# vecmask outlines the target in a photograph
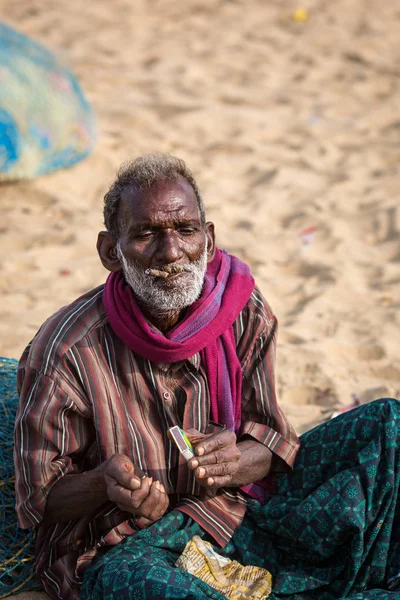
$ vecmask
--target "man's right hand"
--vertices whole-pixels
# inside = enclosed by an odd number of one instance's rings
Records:
[[[142,478],[135,472],[135,468],[132,462],[126,455],[120,454],[114,454],[107,462],[103,474],[106,485],[107,494],[110,500],[116,504],[122,511],[130,513],[141,519],[139,523],[144,526],[161,518],[168,508],[169,503],[169,499],[164,487],[161,483],[146,476]]]

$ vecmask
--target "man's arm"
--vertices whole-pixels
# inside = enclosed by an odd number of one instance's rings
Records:
[[[239,440],[251,439],[269,448],[274,457],[272,470],[288,469],[293,465],[299,446],[298,437],[293,427],[278,404],[275,386],[275,369],[277,330],[277,321],[268,304],[259,290],[255,288],[251,301],[243,312],[243,318],[245,331],[250,333],[243,335],[239,343],[238,352],[241,362],[243,375],[242,398],[242,421],[240,431],[238,435]]]
[[[75,520],[93,513],[96,509],[111,500],[123,511],[142,520],[138,525],[144,525],[157,520],[166,512],[169,504],[169,499],[162,484],[148,477],[139,477],[135,472],[134,465],[126,455],[117,454],[93,470],[79,474],[68,474],[54,484],[47,499],[45,513],[41,525],[46,526],[54,523]]]
[[[65,389],[57,382],[33,369],[26,369],[19,375],[20,403],[16,420],[14,452],[15,465],[17,510],[21,526],[28,527],[75,520],[93,513],[107,502],[113,502],[123,511],[140,519],[140,523],[157,520],[167,509],[169,501],[163,485],[148,478],[143,478],[127,456],[117,454],[92,470],[79,474],[70,456],[84,454],[92,442],[91,415],[85,404],[72,385]],[[63,380],[63,385],[68,387],[68,382]]]
[[[263,444],[249,438],[239,442],[237,445],[241,453],[238,471],[227,484],[223,484],[227,487],[241,487],[262,480],[271,472],[285,470],[285,464]]]
[[[78,519],[91,513],[108,501],[107,492],[104,477],[104,463],[94,470],[79,474],[68,474],[54,484],[48,496],[44,516],[41,525],[46,526],[57,522],[61,522]]]
[[[288,470],[293,463],[299,445],[297,435],[278,405],[276,397],[274,372],[277,320],[259,290],[256,288],[241,316],[240,327],[235,333],[238,340],[237,351],[243,373],[242,400],[242,422],[237,441],[234,432],[224,431],[208,436],[199,437],[193,434],[190,438],[195,448],[197,456],[189,462],[189,467],[195,470],[196,477],[202,485],[216,489],[220,487],[241,487],[261,480],[272,471]]]

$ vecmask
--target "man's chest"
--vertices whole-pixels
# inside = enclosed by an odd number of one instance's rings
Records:
[[[137,455],[138,460],[146,462],[145,457],[149,457],[149,462],[162,464],[167,456],[176,455],[167,436],[167,430],[174,425],[187,429],[192,428],[205,432],[209,422],[210,403],[206,372],[198,356],[178,364],[156,364],[137,356],[130,350],[122,356],[102,356],[101,366],[96,377],[92,377],[88,390],[89,400],[93,413],[93,421],[98,446],[103,460],[117,452]]]

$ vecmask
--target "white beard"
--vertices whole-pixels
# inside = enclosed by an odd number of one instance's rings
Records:
[[[158,277],[146,274],[145,269],[132,260],[128,261],[122,252],[118,241],[116,248],[118,257],[121,263],[124,276],[126,281],[140,302],[146,307],[157,313],[167,313],[171,311],[179,311],[193,304],[201,296],[207,265],[207,244],[200,258],[185,265],[187,271],[173,279]]]

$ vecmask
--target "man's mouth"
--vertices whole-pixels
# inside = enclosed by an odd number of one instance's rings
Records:
[[[165,267],[155,268],[151,269],[149,268],[145,270],[145,274],[154,277],[165,279],[174,277],[181,274],[191,272],[191,269],[189,265],[166,265]]]

